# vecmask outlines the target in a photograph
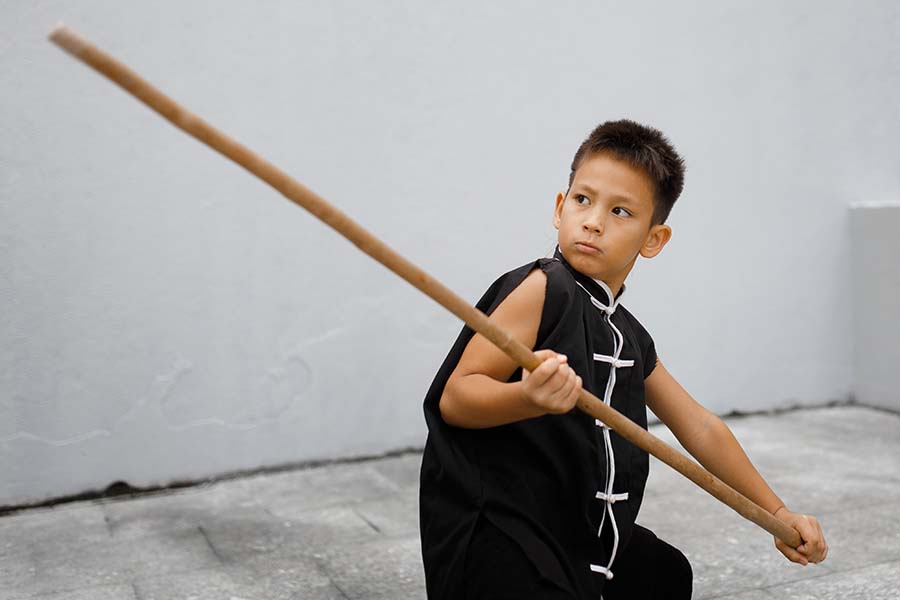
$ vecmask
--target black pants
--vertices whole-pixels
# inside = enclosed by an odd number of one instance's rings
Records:
[[[465,569],[466,600],[575,600],[571,595],[540,575],[517,544],[486,519],[480,518],[470,546]],[[660,539],[648,529],[635,525],[629,544],[616,559],[613,566],[614,578],[606,582],[602,596],[603,600],[690,600],[692,591],[692,570],[688,561],[678,549]]]
[[[635,524],[631,538],[627,546],[613,564],[614,578],[606,583],[603,593],[603,600],[618,600],[643,598],[655,600],[687,600],[691,599],[693,573],[689,562],[681,551],[659,538],[650,530]]]

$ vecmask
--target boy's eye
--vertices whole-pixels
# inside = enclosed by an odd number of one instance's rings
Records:
[[[613,213],[619,216],[631,216],[631,212],[626,209],[622,207],[617,207],[613,209]]]
[[[576,203],[581,204],[586,204],[590,203],[590,199],[585,196],[582,194],[578,194],[574,196]]]

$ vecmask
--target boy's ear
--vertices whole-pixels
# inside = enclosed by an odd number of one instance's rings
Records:
[[[640,251],[641,256],[645,258],[652,258],[659,254],[670,239],[672,234],[671,226],[663,224],[659,224],[651,227],[650,231]]]
[[[553,221],[554,228],[559,229],[561,221],[561,217],[562,205],[565,199],[565,195],[561,192],[559,192],[556,197]]]

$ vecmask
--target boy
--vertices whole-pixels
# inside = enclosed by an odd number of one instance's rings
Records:
[[[553,223],[559,234],[553,259],[540,259],[502,275],[476,305],[523,343],[536,350],[543,363],[532,373],[523,370],[488,341],[465,326],[430,387],[424,404],[429,433],[421,468],[420,521],[423,557],[429,599],[567,598],[691,598],[692,569],[682,553],[635,523],[648,472],[648,455],[573,406],[582,385],[646,429],[648,406],[675,434],[684,447],[711,472],[798,530],[805,542],[795,550],[776,540],[776,547],[790,560],[804,564],[823,560],[828,550],[816,519],[790,512],[758,474],[725,424],[691,398],[658,361],[651,336],[620,303],[625,281],[638,256],[653,258],[664,248],[672,233],[665,221],[683,187],[684,163],[660,131],[626,120],[600,124],[578,149],[572,162],[567,193],[557,195]]]

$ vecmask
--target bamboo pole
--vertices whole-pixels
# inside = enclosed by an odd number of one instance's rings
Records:
[[[524,368],[533,371],[541,362],[532,351],[494,323],[484,314],[374,236],[344,213],[273,165],[184,108],[143,79],[138,74],[61,23],[49,35],[51,41],[119,86],[183,131],[230,159],[270,185],[290,200],[304,208],[345,237],[361,250],[443,306],[493,343]],[[600,420],[623,437],[675,469],[729,507],[794,548],[803,543],[797,531],[717,478],[695,462],[654,436],[583,388],[576,404],[582,411]]]

